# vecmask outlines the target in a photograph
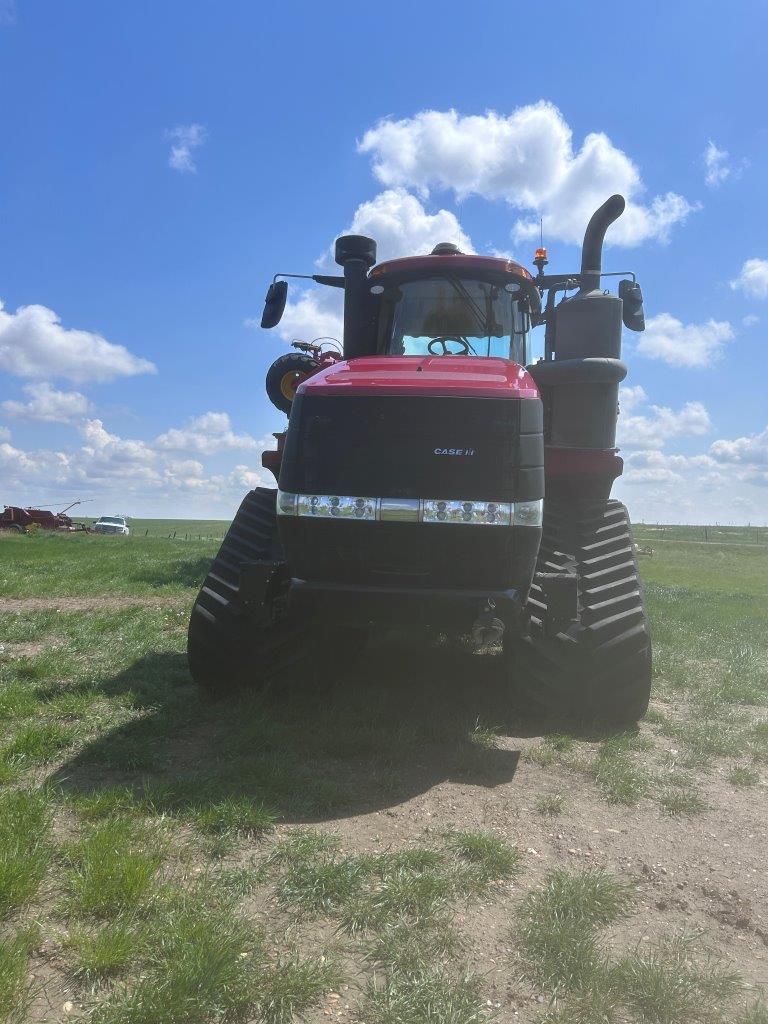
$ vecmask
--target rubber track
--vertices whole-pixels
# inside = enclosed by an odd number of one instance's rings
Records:
[[[612,500],[565,505],[545,501],[545,517],[537,571],[556,571],[575,558],[577,565],[580,620],[578,626],[551,636],[545,634],[542,623],[547,605],[540,586],[534,581],[526,608],[530,616],[530,635],[513,642],[516,690],[524,705],[553,716],[564,716],[585,721],[632,722],[640,718],[647,710],[651,681],[651,642],[628,513],[622,503]]]
[[[194,604],[188,630],[188,660],[193,679],[210,693],[223,693],[242,685],[256,686],[265,684],[278,673],[300,660],[303,655],[304,630],[285,620],[267,628],[255,628],[249,620],[246,608],[240,596],[240,567],[245,563],[263,559],[280,559],[282,555],[276,524],[276,490],[257,488],[246,495],[232,523]]]

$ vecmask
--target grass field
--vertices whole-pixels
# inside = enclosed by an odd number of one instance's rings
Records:
[[[638,528],[642,568],[653,625],[656,676],[652,710],[637,732],[612,734],[514,718],[500,659],[439,642],[429,649],[404,638],[387,638],[353,664],[309,663],[274,693],[213,705],[200,700],[188,677],[184,648],[188,611],[217,544],[195,524],[178,523],[145,537],[134,521],[132,537],[58,536],[0,537],[0,1014],[2,1022],[92,1021],[96,1024],[189,1024],[342,1020],[379,1024],[476,1024],[482,1022],[709,1024],[768,1024],[768,913],[766,781],[768,765],[768,547],[744,534],[716,539]]]

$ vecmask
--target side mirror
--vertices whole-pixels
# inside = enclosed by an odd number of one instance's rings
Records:
[[[623,308],[622,317],[624,325],[629,329],[636,332],[644,332],[645,326],[642,291],[639,283],[628,280],[621,280],[619,284],[618,293],[623,302]]]
[[[262,329],[269,329],[275,327],[281,320],[287,300],[288,282],[284,280],[272,282],[267,293],[261,323]]]

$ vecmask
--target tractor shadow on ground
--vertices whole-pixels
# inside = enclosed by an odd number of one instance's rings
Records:
[[[183,653],[151,653],[100,685],[101,692],[133,708],[133,720],[95,739],[61,767],[50,781],[65,792],[87,794],[113,786],[129,787],[140,800],[147,797],[158,811],[181,815],[198,813],[228,800],[252,800],[274,809],[282,820],[309,823],[342,818],[397,806],[447,780],[490,789],[515,782],[521,751],[515,739],[565,731],[563,724],[520,718],[510,710],[510,684],[497,655],[474,655],[461,647],[390,644],[373,647],[344,666],[307,660],[263,694],[243,693],[216,702],[201,699],[191,681]]]

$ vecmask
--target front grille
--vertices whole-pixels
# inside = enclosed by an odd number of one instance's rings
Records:
[[[461,497],[492,501],[532,500],[543,497],[543,456],[541,402],[531,399],[486,399],[443,397],[350,396],[298,395],[293,404],[280,475],[280,490],[306,494],[333,494],[444,498]]]

